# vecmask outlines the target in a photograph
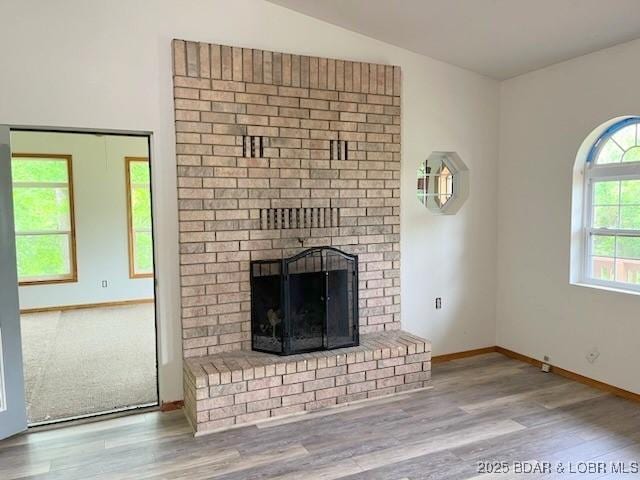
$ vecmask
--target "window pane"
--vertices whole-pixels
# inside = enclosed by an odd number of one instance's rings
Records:
[[[597,163],[600,164],[619,163],[621,159],[624,152],[616,143],[611,140],[607,140],[604,144],[599,153],[597,157]]]
[[[595,206],[593,216],[593,228],[617,228],[618,224],[618,216],[619,206]]]
[[[17,235],[16,242],[18,276],[22,279],[62,276],[71,274],[69,234],[52,234],[50,235]]]
[[[12,158],[12,182],[45,182],[68,183],[67,161],[58,159],[32,159],[24,157]]]
[[[626,283],[640,285],[640,260],[622,259],[618,259],[616,262],[616,281]]]
[[[593,235],[592,238],[592,254],[595,256],[602,256],[615,257],[615,236]]]
[[[604,257],[592,257],[591,261],[592,277],[595,279],[609,281],[613,281],[615,277],[614,275],[615,269],[614,264],[615,260],[612,258]]]
[[[625,229],[640,230],[640,206],[621,206],[620,211],[620,228]]]
[[[132,161],[129,163],[130,167],[130,180],[132,184],[150,183],[150,177],[149,166],[148,162],[136,161]]]
[[[640,237],[626,237],[618,236],[617,239],[617,245],[616,256],[619,257],[632,259],[636,259],[640,260]]]
[[[622,160],[624,162],[640,162],[640,147],[634,147],[625,152],[625,153]]]
[[[152,236],[151,233],[136,232],[134,236],[135,267],[136,273],[152,273],[153,269],[152,240]]]
[[[624,150],[628,150],[636,145],[636,123],[624,127],[616,132],[612,137],[618,145],[619,144]]]
[[[133,225],[134,230],[147,230],[151,228],[151,210],[150,191],[148,187],[133,187],[131,193],[132,207],[131,205]]]
[[[594,192],[593,201],[594,205],[617,205],[620,197],[619,195],[620,183],[619,181],[598,181],[594,183]]]
[[[627,205],[640,205],[640,180],[622,180],[621,183],[621,190],[620,203]]]
[[[66,231],[70,230],[70,210],[69,193],[67,188],[46,188],[14,187],[13,192],[15,227],[17,232]]]

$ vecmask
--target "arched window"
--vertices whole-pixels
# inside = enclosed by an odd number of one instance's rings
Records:
[[[634,116],[615,123],[605,130],[593,144],[588,154],[584,170],[583,267],[583,282],[622,289],[640,291],[640,118]]]

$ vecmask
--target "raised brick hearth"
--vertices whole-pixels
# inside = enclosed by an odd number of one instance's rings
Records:
[[[430,380],[431,344],[425,340],[401,331],[362,335],[360,347],[355,347],[281,357],[264,353],[248,351],[229,352],[211,356],[187,359],[184,366],[185,411],[197,434],[201,434],[268,419],[274,417],[296,414],[426,387]]]

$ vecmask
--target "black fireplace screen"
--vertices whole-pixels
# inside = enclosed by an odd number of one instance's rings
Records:
[[[251,261],[251,297],[252,349],[284,355],[358,345],[358,258],[331,247],[321,247],[307,250],[295,256],[279,260]]]

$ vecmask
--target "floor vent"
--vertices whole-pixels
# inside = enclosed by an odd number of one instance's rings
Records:
[[[338,227],[340,218],[340,208],[330,208],[314,207],[312,208],[272,208],[260,210],[260,229],[265,230],[297,229],[308,228],[323,228]]]

